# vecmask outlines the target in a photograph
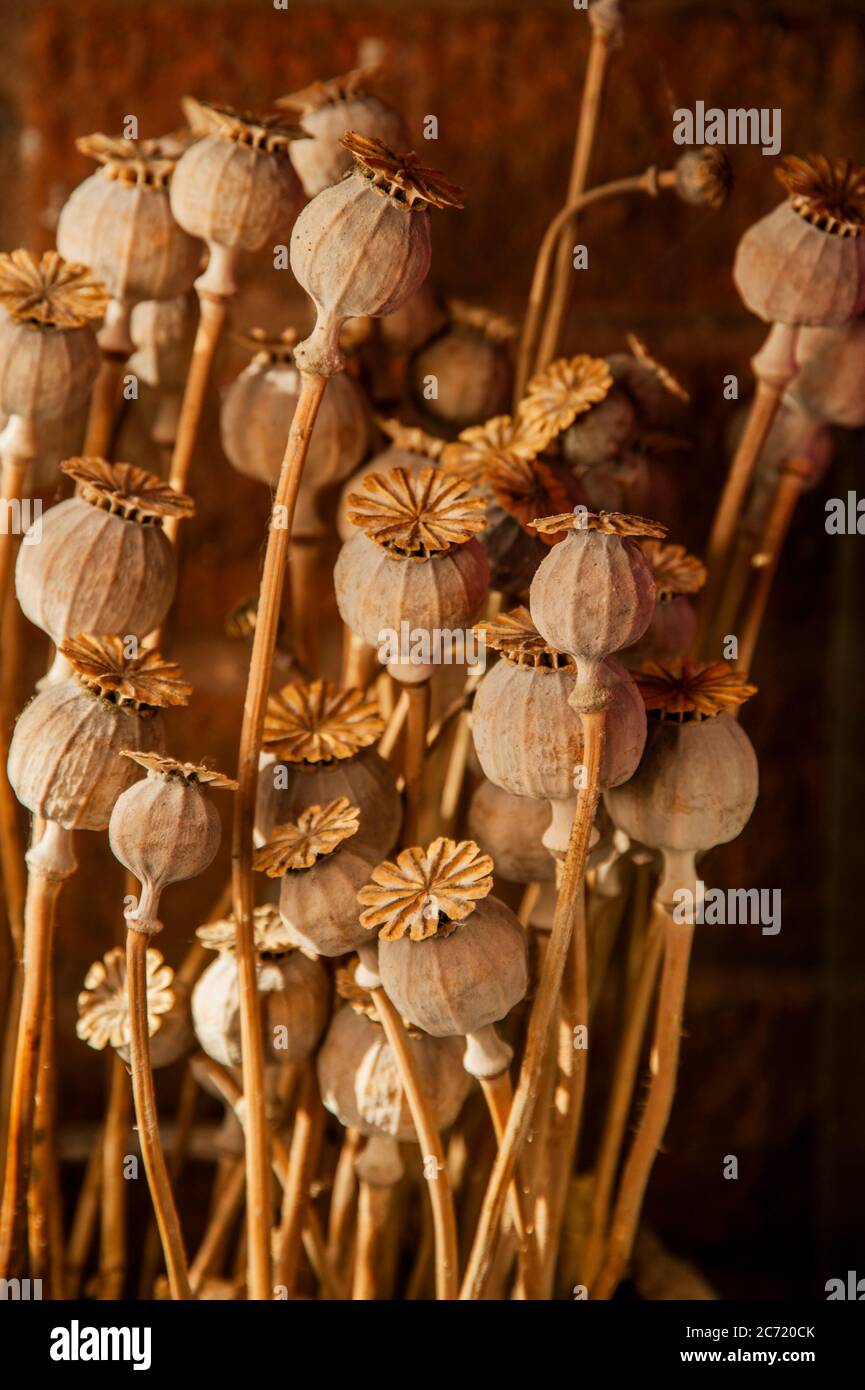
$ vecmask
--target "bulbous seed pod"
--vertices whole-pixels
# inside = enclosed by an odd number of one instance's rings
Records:
[[[297,816],[296,820],[276,827],[270,840],[255,854],[254,867],[281,881],[279,904],[280,916],[292,943],[323,956],[340,956],[369,942],[368,934],[358,921],[357,891],[367,882],[376,861],[371,856],[358,853],[348,841],[358,832],[359,809],[342,797],[325,806],[310,806]]]
[[[813,326],[842,325],[857,315],[865,304],[865,172],[851,161],[827,159],[816,154],[804,160],[786,156],[776,175],[788,191],[788,199],[746,231],[737,249],[732,277],[746,306],[766,322]]]
[[[168,299],[144,301],[135,305],[131,316],[130,330],[135,349],[128,363],[129,371],[135,373],[145,384],[165,393],[182,393],[187,373],[196,331],[198,300],[194,292]]]
[[[413,473],[437,463],[445,446],[444,441],[416,427],[404,425],[396,419],[378,419],[377,423],[391,441],[386,449],[375,454],[348,479],[341,491],[337,509],[337,529],[340,539],[345,542],[355,535],[356,529],[348,514],[354,509],[349,497],[361,488],[366,478],[374,473],[382,473],[394,468],[403,468]]]
[[[333,572],[337,603],[343,622],[367,644],[378,649],[396,678],[413,683],[428,678],[431,663],[412,663],[400,635],[415,628],[430,635],[464,629],[478,613],[487,590],[489,573],[484,551],[473,535],[485,526],[485,506],[481,497],[469,495],[466,481],[446,476],[429,467],[415,475],[401,469],[366,477],[363,493],[352,494],[350,519],[365,532],[343,545]]]
[[[434,290],[426,280],[399,308],[380,318],[379,327],[381,339],[389,353],[396,355],[411,353],[428,341],[447,324],[447,314]]]
[[[731,191],[733,180],[732,168],[726,155],[716,147],[705,147],[689,150],[678,159],[675,166],[677,195],[686,203],[698,206],[707,206],[717,209],[725,204]]]
[[[95,1050],[102,1050],[110,1044],[126,1063],[130,1061],[130,1032],[126,961],[123,948],[115,947],[90,966],[77,1002],[78,1011],[77,1036]],[[191,1050],[194,1041],[189,1004],[189,990],[177,978],[158,950],[150,947],[147,952],[147,1004],[151,1065],[156,1068],[170,1065]]]
[[[165,742],[159,708],[186,703],[192,690],[181,678],[179,667],[165,662],[154,648],[137,657],[126,657],[121,637],[94,637],[82,634],[62,644],[61,651],[71,664],[75,677],[41,691],[25,708],[17,722],[10,747],[8,777],[17,797],[32,813],[68,829],[105,830],[116,799],[137,779],[135,764],[117,755],[128,750],[162,753]]]
[[[622,661],[630,670],[649,660],[662,663],[684,657],[690,649],[696,631],[696,614],[689,596],[698,593],[705,581],[706,573],[704,565],[697,558],[686,553],[684,547],[648,540],[640,544],[651,566],[656,592],[656,605],[650,624],[640,640],[622,653]]]
[[[26,250],[0,255],[0,304],[6,312],[0,314],[0,414],[30,420],[35,426],[60,421],[85,402],[98,372],[101,358],[93,326],[105,313],[109,294],[85,266],[67,262],[55,252],[45,252],[40,261]]]
[[[590,513],[577,507],[572,515],[552,517],[536,523],[539,530],[555,533],[568,528],[568,538],[552,548],[533,579],[530,595],[531,620],[550,647],[574,655],[580,686],[590,687],[596,677],[598,664],[612,653],[634,644],[646,630],[654,609],[655,591],[650,566],[632,537],[642,535],[664,538],[665,528],[653,522],[616,513]]]
[[[574,768],[583,762],[583,733],[570,701],[578,683],[576,659],[550,648],[534,627],[527,609],[519,608],[497,619],[477,625],[488,645],[501,652],[503,657],[481,680],[472,709],[472,737],[484,774],[492,781],[513,795],[566,801],[574,796]],[[607,734],[600,776],[600,786],[615,785],[631,777],[642,756],[646,729],[645,714],[639,692],[623,667],[610,657],[600,665],[598,680],[611,694],[607,719]]]
[[[651,664],[636,677],[651,718],[642,764],[629,783],[605,792],[605,804],[615,824],[633,839],[663,851],[666,857],[699,852],[735,838],[749,819],[758,791],[758,768],[751,742],[731,712],[755,691],[723,662],[705,666],[684,661],[667,667]]]
[[[57,644],[85,629],[143,637],[160,626],[171,604],[176,580],[176,554],[162,527],[164,517],[193,514],[193,499],[174,491],[154,475],[127,463],[110,464],[100,459],[72,459],[61,465],[62,471],[78,483],[79,493],[51,508],[41,519],[41,542],[20,547],[16,569],[16,591],[23,613]]]
[[[486,778],[477,787],[471,799],[468,815],[469,836],[494,860],[496,873],[509,882],[523,883],[552,881],[555,875],[555,862],[541,841],[549,824],[551,812],[546,804],[531,797],[513,795]]]
[[[266,1064],[270,1066],[304,1060],[314,1050],[326,1022],[330,994],[327,976],[321,964],[290,945],[275,907],[256,910],[254,925],[256,950],[258,954],[257,975]],[[196,1035],[205,1053],[224,1066],[241,1066],[240,997],[237,965],[234,950],[234,923],[211,924],[222,929],[221,935],[202,927],[198,934],[205,943],[218,951],[217,959],[205,970],[192,992],[192,1016]]]
[[[840,327],[815,327],[802,329],[797,339],[796,356],[798,371],[788,390],[788,395],[808,414],[826,423],[852,429],[865,426],[865,319],[858,318]]]
[[[159,141],[136,141],[97,134],[76,140],[77,148],[102,166],[74,190],[61,211],[57,228],[57,246],[64,257],[89,265],[106,286],[116,305],[130,306],[142,301],[168,299],[185,294],[192,286],[201,262],[202,244],[174,221],[169,198],[169,186],[176,162],[167,156]]]
[[[289,230],[302,203],[302,192],[288,153],[292,141],[306,136],[300,128],[284,123],[280,117],[261,117],[237,112],[228,107],[186,98],[182,104],[194,134],[199,137],[179,158],[171,182],[171,210],[178,223],[191,235],[202,238],[208,245],[211,260],[198,288],[228,295],[235,289],[233,273],[234,252],[260,250],[278,229],[283,235]]]
[[[399,307],[425,279],[430,263],[430,239],[427,206],[461,206],[461,192],[438,173],[424,168],[415,154],[398,155],[379,141],[348,131],[340,141],[355,157],[351,172],[339,183],[322,191],[302,212],[292,232],[290,257],[294,276],[315,302],[317,316],[314,331],[296,350],[295,359],[301,370],[330,377],[341,370],[345,362],[338,340],[346,318],[384,315]]]
[[[576,469],[594,466],[621,453],[634,438],[637,425],[637,412],[627,391],[613,385],[604,400],[579,417],[562,435],[562,452],[567,464]]]
[[[281,458],[300,394],[301,376],[292,359],[296,334],[290,330],[278,338],[268,338],[261,330],[255,330],[242,341],[255,352],[252,361],[226,390],[221,409],[221,437],[227,457],[237,471],[274,488],[278,480]],[[370,421],[363,391],[351,375],[342,372],[334,377],[323,397],[313,429],[297,502],[292,534],[297,536],[326,534],[327,524],[318,507],[322,493],[344,480],[358,466],[367,451]]]
[[[326,81],[318,81],[275,102],[277,109],[290,112],[312,138],[292,147],[291,158],[307,197],[311,198],[343,178],[352,166],[351,155],[341,142],[346,129],[379,140],[392,149],[405,149],[409,142],[408,131],[400,115],[383,101],[366,90],[375,73],[374,68],[360,68]]]
[[[397,839],[402,818],[401,801],[391,769],[373,748],[385,728],[377,706],[361,689],[338,690],[332,683],[322,680],[309,684],[299,681],[286,685],[268,701],[262,745],[264,762],[259,777],[256,831],[262,841],[269,839],[275,825],[292,819],[313,805],[323,806],[342,797],[359,808],[360,824],[351,848],[376,861],[391,851]]]
[[[620,456],[604,460],[593,466],[575,465],[574,472],[585,504],[591,511],[620,511],[631,514],[643,508],[651,496],[652,485],[655,480],[650,473],[647,458],[635,449],[629,449]]]
[[[372,882],[360,891],[358,900],[365,908],[360,920],[368,929],[379,929],[379,967],[385,991],[403,1015],[434,1037],[465,1035],[470,1042],[464,1065],[476,1075],[496,1076],[507,1064],[511,1053],[491,1032],[491,1025],[502,1018],[524,997],[528,982],[525,934],[514,913],[490,894],[493,863],[474,843],[437,839],[424,851],[417,847],[402,851],[395,863],[386,862],[373,872]],[[498,1071],[483,1066],[484,1051],[508,1053]]]
[[[580,354],[570,359],[558,359],[528,381],[526,397],[519,404],[518,417],[524,428],[543,432],[547,444],[572,427],[577,419],[599,408],[613,388],[613,377],[606,359]]]
[[[426,342],[415,354],[408,368],[409,386],[417,406],[427,414],[455,429],[462,429],[506,411],[513,389],[513,368],[507,344],[516,336],[517,329],[509,320],[484,308],[453,299],[449,304],[449,321],[441,332]],[[435,379],[436,391],[432,396],[426,389],[430,378]]]

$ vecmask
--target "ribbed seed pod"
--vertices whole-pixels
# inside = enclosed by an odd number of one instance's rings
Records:
[[[260,954],[256,970],[266,1065],[280,1066],[287,1062],[301,1061],[313,1052],[327,1020],[330,990],[327,977],[321,964],[298,951],[284,948],[279,954]],[[236,958],[230,949],[223,949],[201,976],[192,993],[192,1016],[196,1035],[204,1051],[222,1066],[240,1066],[242,1061],[239,982]]]
[[[485,778],[472,794],[468,815],[468,833],[494,861],[497,875],[511,883],[551,882],[555,874],[555,862],[541,840],[550,822],[550,806],[531,797],[513,795]]]
[[[198,300],[193,292],[170,299],[145,301],[136,305],[132,313],[130,329],[135,350],[127,365],[146,385],[167,393],[182,392],[185,382],[195,336]]]
[[[102,1050],[109,1044],[128,1065],[130,1060],[129,1010],[125,951],[116,947],[91,965],[78,998],[77,1036],[95,1050]],[[191,1050],[194,1040],[190,1011],[189,988],[179,981],[159,950],[148,948],[146,970],[147,1007],[150,1033],[150,1061],[154,1069],[170,1065]]]
[[[690,596],[699,592],[705,582],[706,572],[702,562],[687,553],[683,546],[665,545],[653,539],[642,543],[642,548],[651,566],[656,592],[656,605],[650,624],[638,642],[622,653],[622,661],[630,670],[649,660],[662,663],[684,657],[690,649],[696,628],[696,614]]]
[[[516,335],[516,329],[508,320],[483,308],[452,301],[449,305],[449,321],[444,329],[416,352],[409,366],[409,386],[418,407],[432,418],[458,430],[498,415],[508,409],[513,388],[513,369],[507,343]],[[432,380],[436,390],[428,390]]]
[[[431,435],[416,427],[406,426],[394,419],[377,421],[390,440],[390,445],[383,451],[375,454],[347,480],[341,491],[337,511],[337,530],[341,541],[348,541],[357,533],[349,515],[354,505],[349,501],[351,494],[359,491],[365,479],[373,473],[386,472],[394,468],[406,469],[412,472],[434,465],[439,459],[445,446],[444,441]]]
[[[428,281],[424,281],[412,295],[397,309],[381,318],[379,328],[381,339],[389,353],[396,355],[411,353],[427,342],[447,325],[447,315],[435,291]]]
[[[401,116],[384,101],[366,91],[375,69],[358,69],[328,81],[317,81],[302,90],[277,100],[276,107],[290,113],[313,138],[293,145],[291,158],[307,197],[311,198],[340,180],[351,168],[352,158],[340,140],[347,130],[378,139],[394,150],[408,148],[409,136]]]
[[[851,429],[860,428],[865,424],[865,319],[858,318],[840,327],[803,328],[797,338],[796,355],[798,371],[787,393],[810,415],[829,424]]]
[[[339,346],[340,329],[347,318],[385,315],[401,305],[425,279],[431,258],[427,206],[461,206],[459,191],[440,175],[423,167],[415,155],[397,155],[381,142],[348,131],[341,142],[355,157],[353,168],[342,181],[318,194],[299,216],[291,238],[291,265],[296,278],[314,301],[317,313],[315,330],[296,350],[296,361],[302,370],[332,376],[343,368],[345,360]]]

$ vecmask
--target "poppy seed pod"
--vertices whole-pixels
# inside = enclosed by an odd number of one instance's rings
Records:
[[[637,412],[630,396],[625,390],[614,385],[604,399],[591,409],[578,417],[562,436],[562,452],[567,464],[576,469],[592,467],[619,454],[633,440],[637,425]]]
[[[447,325],[448,318],[437,294],[428,281],[424,281],[410,297],[397,309],[381,317],[379,327],[381,339],[389,354],[398,355],[410,353],[419,348]]]
[[[160,626],[171,604],[176,580],[176,553],[162,527],[164,517],[192,514],[192,499],[176,492],[155,476],[127,463],[110,464],[98,459],[70,459],[61,469],[78,484],[78,494],[54,506],[40,519],[41,543],[21,546],[16,567],[16,591],[23,613],[57,644],[85,629],[143,637]]]
[[[291,141],[304,137],[304,132],[276,117],[261,118],[236,112],[228,107],[186,98],[183,107],[197,140],[185,150],[177,162],[171,181],[171,211],[182,228],[206,242],[210,255],[207,269],[197,283],[200,289],[225,296],[235,291],[234,264],[238,251],[259,251],[277,231],[286,237],[302,202],[302,191],[288,154]]]
[[[48,252],[39,260],[25,250],[0,255],[0,332],[0,415],[11,417],[18,416],[36,426],[60,421],[85,402],[98,372],[101,356],[92,324],[103,317],[108,300],[107,292],[84,265],[66,263],[56,252]]]
[[[129,1007],[125,950],[115,947],[91,965],[78,998],[77,1036],[95,1050],[102,1050],[109,1044],[128,1065],[130,1060]],[[155,948],[148,948],[146,960],[146,996],[150,1038],[150,1062],[154,1069],[170,1065],[190,1051],[194,1041],[190,1012],[189,991]]]
[[[296,945],[323,956],[340,956],[368,942],[368,931],[358,923],[357,891],[367,882],[376,860],[355,851],[351,837],[357,834],[359,810],[343,797],[323,807],[312,806],[299,813],[296,820],[276,827],[269,842],[255,853],[254,867],[280,880],[279,912],[289,939]]]
[[[136,305],[131,315],[130,330],[135,350],[127,366],[147,385],[164,393],[182,393],[186,378],[195,337],[198,301],[194,292],[164,300],[148,300]]]
[[[105,285],[114,303],[127,309],[140,301],[169,299],[185,294],[192,286],[202,259],[202,245],[173,219],[169,195],[169,184],[175,167],[174,160],[166,157],[158,141],[140,142],[97,134],[76,141],[79,151],[98,161],[101,167],[74,190],[61,211],[57,228],[57,245],[63,257],[88,264]]]
[[[481,679],[472,709],[471,724],[475,748],[485,776],[511,794],[557,801],[574,797],[574,768],[583,761],[583,736],[581,723],[570,702],[578,684],[576,660],[548,647],[533,626],[527,610],[518,609],[502,618],[477,625],[488,645],[502,652],[502,658]],[[646,729],[645,714],[639,692],[623,667],[611,658],[599,664],[598,680],[610,693],[604,754],[600,774],[600,786],[615,785],[631,777],[642,756]]]
[[[666,529],[651,522],[615,513],[589,513],[578,507],[571,516],[549,518],[537,524],[539,530],[558,531],[568,527],[567,538],[552,548],[535,575],[530,592],[531,621],[551,648],[575,656],[579,686],[586,689],[589,700],[600,662],[613,653],[633,644],[647,629],[654,609],[655,591],[650,566],[632,537],[639,535],[663,537]]]
[[[294,332],[289,332],[274,340],[256,330],[243,341],[255,352],[252,361],[226,390],[221,409],[221,437],[227,457],[238,472],[275,488],[278,479],[281,459],[301,390],[301,375],[293,361]],[[350,375],[342,372],[333,379],[323,397],[314,426],[297,502],[293,531],[294,536],[325,534],[328,526],[316,507],[322,493],[344,480],[360,464],[368,447],[369,419],[362,389]]]
[[[545,803],[530,797],[513,795],[485,778],[472,795],[468,815],[468,834],[494,861],[497,875],[512,883],[550,882],[555,876],[555,862],[541,841],[550,821],[550,808]]]
[[[839,327],[803,328],[797,337],[796,354],[798,371],[787,392],[799,406],[810,415],[828,424],[854,429],[865,426],[865,320],[861,317]]]
[[[295,359],[301,370],[330,377],[344,368],[345,360],[339,345],[340,329],[347,318],[385,315],[400,306],[426,278],[430,260],[428,205],[461,207],[460,192],[437,172],[425,169],[415,154],[397,155],[380,141],[347,131],[341,142],[354,156],[353,168],[341,182],[320,192],[301,213],[292,232],[290,255],[294,276],[315,302],[317,314],[314,332],[296,348]]]
[[[640,338],[631,333],[627,335],[628,352],[613,353],[607,357],[615,388],[623,390],[630,399],[636,413],[638,424],[643,427],[656,427],[665,421],[674,405],[681,407],[690,401],[690,394],[672,371],[654,357]]]
[[[410,137],[401,116],[383,101],[365,90],[376,73],[374,68],[360,68],[333,79],[315,82],[297,92],[276,101],[276,109],[289,111],[312,138],[292,145],[291,159],[307,197],[311,198],[340,180],[351,169],[351,155],[341,141],[347,129],[378,140],[393,149],[405,149]]]
[[[418,408],[436,420],[458,430],[500,414],[508,408],[513,388],[513,370],[508,344],[516,334],[516,327],[503,317],[483,308],[455,300],[449,303],[449,321],[441,332],[426,342],[416,352],[408,368],[410,389]],[[435,379],[436,391],[432,395],[427,389],[430,379]]]
[[[186,703],[191,692],[176,665],[165,663],[153,648],[138,657],[126,658],[122,638],[80,636],[63,644],[61,650],[72,666],[74,677],[42,690],[25,708],[15,726],[9,754],[8,775],[17,797],[32,813],[69,829],[105,830],[116,799],[138,778],[135,763],[118,755],[128,750],[162,753],[165,742],[159,708]]]
[[[804,326],[843,325],[865,308],[865,172],[850,162],[811,155],[806,161],[788,156],[776,173],[788,192],[788,199],[748,229],[738,244],[733,272],[734,282],[746,306],[765,322]]]
[[[341,490],[337,510],[337,530],[341,541],[348,541],[357,533],[349,514],[354,509],[349,497],[361,488],[366,478],[374,473],[383,473],[397,467],[414,472],[437,463],[445,446],[444,441],[429,434],[417,427],[407,426],[395,419],[381,419],[376,422],[390,440],[388,447],[375,454],[348,479]]]
[[[641,547],[651,566],[656,592],[656,604],[650,624],[638,642],[622,653],[622,661],[629,670],[647,661],[666,662],[684,657],[690,649],[696,629],[696,613],[690,598],[703,587],[706,575],[705,567],[697,558],[688,554],[682,546],[666,545],[655,540],[643,541]]]
[[[261,842],[268,840],[276,824],[294,820],[300,812],[314,805],[322,806],[341,798],[359,809],[359,828],[351,849],[376,861],[391,851],[399,834],[402,817],[402,803],[390,765],[373,748],[385,728],[376,703],[358,689],[339,690],[328,681],[320,680],[307,684],[298,680],[285,686],[268,701],[263,738],[263,763],[259,778],[256,821],[256,832]]]

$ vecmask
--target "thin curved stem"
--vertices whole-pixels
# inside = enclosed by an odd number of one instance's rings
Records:
[[[209,384],[213,363],[223,330],[228,310],[229,297],[199,290],[200,316],[186,380],[168,478],[169,485],[176,491],[183,492],[187,490],[197,436]],[[165,518],[164,530],[172,541],[176,540],[179,524],[178,517]]]
[[[333,1180],[330,1209],[328,1220],[327,1247],[330,1260],[337,1267],[342,1267],[346,1258],[349,1243],[357,1184],[355,1161],[363,1145],[363,1139],[358,1130],[349,1128],[345,1132]]]
[[[754,577],[752,585],[747,595],[741,617],[737,669],[744,675],[749,674],[784,542],[802,491],[812,473],[811,467],[806,460],[791,459],[782,468],[778,476],[768,516],[751,562],[751,572]]]
[[[530,1299],[536,1297],[536,1283],[538,1275],[538,1252],[531,1212],[531,1194],[527,1189],[518,1169],[510,1184],[509,1195],[509,1206],[511,1219],[519,1248],[520,1274],[525,1298]],[[509,1072],[505,1071],[498,1076],[491,1078],[480,1077],[480,1084],[492,1121],[497,1144],[502,1143],[513,1100],[513,1090]]]
[[[216,1273],[232,1227],[242,1207],[245,1188],[245,1171],[242,1158],[233,1159],[228,1175],[216,1198],[202,1242],[190,1267],[190,1285],[197,1296],[208,1278]]]
[[[302,1235],[310,1202],[310,1187],[314,1177],[324,1133],[324,1111],[320,1100],[313,1063],[306,1062],[295,1115],[283,1195],[282,1217],[276,1240],[274,1280],[283,1297],[291,1299],[296,1281]]]

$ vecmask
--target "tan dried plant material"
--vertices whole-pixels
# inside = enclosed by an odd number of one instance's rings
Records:
[[[78,1011],[77,1036],[95,1050],[102,1050],[109,1045],[115,1048],[130,1045],[130,1036],[125,949],[116,946],[90,966],[77,1002]],[[149,1035],[153,1036],[162,1025],[163,1016],[171,1011],[176,1001],[173,985],[175,972],[164,960],[161,951],[149,947],[146,956],[146,991]]]
[[[508,459],[498,458],[487,470],[485,481],[497,503],[527,530],[539,513],[548,513],[569,503],[568,492],[552,468],[541,460],[530,460],[515,456]],[[541,532],[538,537],[547,546],[553,546],[565,534]]]
[[[490,419],[480,426],[471,426],[461,432],[456,441],[446,445],[442,455],[442,471],[458,474],[474,484],[482,482],[490,468],[500,461],[506,465],[514,459],[532,460],[545,450],[553,438],[553,432],[541,422],[530,422],[523,416],[500,415]]]
[[[640,363],[643,367],[649,370],[659,383],[667,392],[685,404],[690,403],[690,394],[687,390],[671,371],[653,357],[644,343],[637,335],[630,332],[627,336],[628,349],[631,353]]]
[[[150,772],[154,773],[168,781],[175,781],[190,785],[206,785],[213,789],[237,790],[238,782],[205,765],[178,761],[172,758],[149,752],[123,750],[122,755],[132,760]]]
[[[810,153],[805,159],[786,155],[774,173],[787,191],[794,209],[801,217],[829,233],[843,237],[858,237],[865,231],[865,168],[849,159],[833,158]]]
[[[252,361],[263,365],[267,364],[288,363],[293,360],[293,350],[297,343],[299,335],[295,328],[289,327],[279,334],[274,334],[265,329],[256,327],[244,332],[239,332],[233,335],[234,340],[247,351],[252,354]]]
[[[460,299],[450,299],[447,304],[451,323],[474,331],[493,343],[504,344],[513,340],[518,336],[518,327],[511,319],[483,306],[470,304]]]
[[[293,822],[286,822],[275,827],[269,841],[254,853],[254,866],[257,871],[264,872],[271,878],[284,876],[287,872],[307,869],[332,853],[346,840],[358,832],[360,810],[345,797],[341,797],[323,806],[313,805],[304,809]]]
[[[65,261],[56,251],[45,252],[40,259],[25,249],[17,249],[9,253],[0,253],[0,305],[17,321],[60,330],[76,329],[103,318],[110,296],[104,286],[94,278],[89,268],[77,263]]]
[[[406,848],[394,861],[385,861],[372,872],[372,881],[360,890],[357,901],[366,909],[360,915],[361,925],[372,930],[380,928],[379,937],[386,942],[396,940],[408,933],[412,940],[421,941],[437,934],[448,935],[473,912],[476,903],[490,893],[493,883],[493,860],[472,840],[458,842],[439,836],[425,851],[419,847]]]
[[[406,425],[394,418],[384,418],[376,417],[376,424],[386,435],[396,449],[416,454],[435,462],[439,460],[446,445],[446,441],[431,435],[419,427]]]
[[[566,430],[577,417],[605,399],[613,384],[613,377],[607,360],[580,353],[571,359],[560,358],[529,380],[526,396],[520,404],[518,413],[527,423],[547,429],[552,437]]]
[[[296,682],[288,684],[268,700],[262,747],[283,761],[317,763],[349,758],[378,741],[386,727],[376,701],[368,699],[364,691],[356,688],[341,690],[328,680],[320,679],[310,683]]]
[[[375,137],[368,137],[353,131],[348,131],[341,137],[340,144],[354,155],[355,170],[368,179],[376,189],[403,205],[409,210],[421,210],[426,206],[463,208],[463,190],[454,184],[438,171],[425,167],[415,152],[397,153]]]
[[[181,103],[187,121],[194,135],[198,137],[213,135],[269,153],[285,155],[292,140],[312,138],[301,126],[287,122],[278,114],[263,116],[254,113],[238,111],[227,105],[209,102],[185,96]]]
[[[127,184],[161,188],[168,186],[180,152],[177,141],[170,136],[166,141],[159,138],[138,140],[110,136],[98,132],[75,139],[76,148],[87,157],[102,165],[106,176]]]
[[[253,909],[253,926],[254,948],[259,955],[266,956],[284,955],[296,949],[296,945],[290,938],[276,905],[267,903]],[[205,948],[219,952],[235,951],[236,945],[236,927],[233,914],[228,917],[204,924],[196,929],[196,937]]]
[[[377,544],[402,557],[426,558],[465,543],[486,527],[486,505],[482,496],[471,493],[468,480],[445,474],[431,467],[425,467],[415,472],[400,468],[367,475],[362,484],[364,491],[348,494],[349,519]]]
[[[540,533],[548,534],[569,531],[586,531],[590,530],[622,537],[651,537],[662,540],[667,534],[667,526],[643,517],[610,511],[589,512],[581,505],[569,512],[534,520],[529,525]]]
[[[289,110],[304,114],[317,110],[324,106],[368,95],[369,84],[380,75],[380,68],[376,65],[357,68],[330,79],[314,81],[305,87],[274,101],[275,108]]]
[[[338,967],[335,972],[335,986],[338,996],[350,1005],[354,1012],[366,1017],[377,1026],[381,1024],[375,1002],[370,991],[357,984],[356,974],[359,963],[358,957],[353,956],[346,966]],[[423,1031],[404,1018],[403,1027],[410,1037],[419,1038],[424,1036]]]
[[[700,719],[731,712],[756,693],[757,687],[749,683],[725,662],[701,663],[685,658],[668,664],[648,663],[633,675],[648,712],[656,713],[661,719],[690,717]]]
[[[576,662],[574,656],[559,651],[547,644],[532,622],[530,611],[523,605],[509,612],[476,624],[474,630],[483,636],[486,645],[499,652],[508,662],[521,668],[548,671],[576,671]]]
[[[134,465],[126,463],[110,463],[100,458],[73,458],[61,463],[61,470],[77,483],[79,496],[91,504],[128,520],[145,524],[160,523],[165,517],[191,517],[195,510],[194,500],[190,496],[176,491],[156,475]]]
[[[706,580],[706,567],[697,557],[688,553],[684,546],[664,543],[654,540],[645,540],[639,544],[651,566],[658,597],[695,594],[701,590]]]
[[[124,638],[116,635],[95,636],[87,634],[79,634],[60,645],[59,651],[70,662],[82,687],[120,706],[138,708],[157,708],[187,704],[193,688],[184,680],[178,665],[165,661],[156,649],[149,649],[136,656],[126,656]]]

